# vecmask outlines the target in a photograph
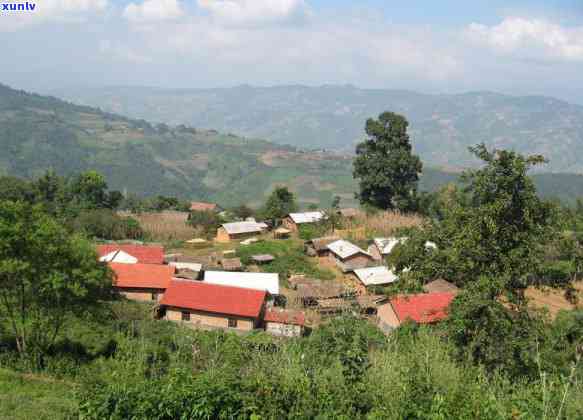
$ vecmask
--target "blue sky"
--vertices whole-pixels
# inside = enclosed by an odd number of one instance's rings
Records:
[[[487,90],[519,95],[548,95],[583,104],[583,0],[476,1],[446,0],[435,1],[327,0],[38,0],[35,13],[0,13],[0,35],[3,41],[0,81],[20,88],[44,91],[69,85],[146,85],[178,88],[228,86],[243,84],[266,85],[299,83],[313,85],[347,83],[363,87],[407,89],[433,93],[446,93]]]

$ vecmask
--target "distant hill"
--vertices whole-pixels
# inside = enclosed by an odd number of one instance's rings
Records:
[[[259,205],[277,184],[288,185],[297,194],[303,207],[312,203],[323,206],[329,206],[335,194],[341,196],[343,205],[354,204],[355,183],[352,177],[351,157],[345,154],[301,150],[260,140],[243,138],[210,130],[200,130],[183,126],[172,128],[162,124],[154,126],[145,121],[127,118],[85,106],[74,105],[55,98],[31,94],[0,85],[0,173],[28,177],[38,176],[48,168],[53,168],[62,175],[73,174],[90,168],[105,173],[111,188],[147,195],[176,195],[184,198],[216,201],[227,207],[243,203]],[[560,197],[566,199],[583,195],[583,176],[564,174],[536,176],[537,184],[544,187],[543,195]],[[432,190],[457,179],[457,174],[426,167],[421,183],[421,189]]]
[[[357,141],[362,138],[365,120],[387,110],[402,113],[409,119],[414,147],[426,163],[445,168],[459,169],[477,164],[467,151],[468,146],[481,142],[500,148],[514,149],[523,153],[542,154],[551,161],[543,171],[583,173],[583,107],[546,97],[516,97],[486,92],[477,92],[455,95],[428,95],[408,91],[363,89],[350,86],[329,86],[317,87],[295,86],[261,87],[242,86],[225,89],[164,89],[137,87],[122,87],[98,89],[77,88],[57,91],[57,94],[75,102],[100,107],[106,110],[152,121],[190,125],[264,139],[278,143],[310,148],[323,148],[351,153]]]

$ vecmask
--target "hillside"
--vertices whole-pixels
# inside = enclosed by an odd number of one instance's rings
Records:
[[[335,194],[341,196],[343,205],[354,204],[355,183],[351,175],[351,156],[324,152],[309,152],[264,141],[221,134],[213,130],[197,130],[183,126],[172,128],[162,125],[154,126],[142,120],[135,120],[84,106],[78,106],[50,97],[35,95],[0,86],[0,173],[28,177],[38,176],[48,168],[53,168],[62,174],[71,174],[88,169],[95,169],[105,174],[111,187],[143,195],[177,195],[185,198],[216,201],[227,207],[242,203],[259,205],[276,184],[286,184],[299,195],[300,202],[304,207],[311,203],[327,207]],[[537,183],[545,188],[541,193],[568,199],[583,195],[583,175],[537,175]],[[456,174],[426,167],[421,183],[421,190],[432,190],[445,183],[456,180]]]
[[[583,107],[546,97],[517,97],[485,92],[478,92],[455,95],[429,95],[406,91],[361,89],[350,86],[333,86],[313,87],[299,86],[259,87],[242,86],[226,89],[186,89],[180,90],[134,87],[96,89],[78,88],[58,91],[57,94],[79,103],[97,106],[107,110],[147,120],[209,128],[301,147],[320,148],[352,152],[355,143],[363,136],[364,120],[385,110],[402,113],[409,119],[414,147],[424,161],[435,166],[458,169],[476,164],[467,151],[467,147],[480,142],[500,148],[512,148],[525,153],[542,154],[551,160],[545,171],[583,173],[583,161],[577,157],[583,155]]]

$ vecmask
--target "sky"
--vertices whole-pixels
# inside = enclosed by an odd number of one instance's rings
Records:
[[[0,0],[0,32],[2,51],[0,58],[0,82],[14,87],[42,92],[65,87],[131,85],[183,88],[226,87],[244,84],[266,86],[284,84],[350,84],[365,88],[408,89],[428,93],[454,93],[486,90],[517,95],[545,95],[583,104],[583,0],[488,0],[395,1],[391,0],[109,0],[28,0],[36,9],[28,12],[4,11],[1,4],[27,4],[21,0]]]

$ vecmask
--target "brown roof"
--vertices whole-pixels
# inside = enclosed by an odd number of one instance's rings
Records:
[[[447,281],[442,279],[438,279],[431,282],[423,286],[423,290],[427,293],[452,293],[457,294],[460,289],[453,284]]]
[[[224,270],[237,270],[242,268],[242,264],[240,259],[238,258],[223,258],[220,263]]]
[[[299,298],[332,298],[340,296],[344,293],[345,290],[343,285],[330,281],[309,280],[297,284],[297,294]]]
[[[266,254],[263,254],[259,255],[254,255],[251,257],[253,261],[258,262],[264,263],[273,261],[276,258],[272,255]]]
[[[266,311],[264,319],[267,322],[282,323],[280,324],[298,325],[303,326],[305,323],[305,316],[303,312],[286,310],[281,309],[271,308]]]
[[[363,296],[358,296],[356,299],[357,303],[363,308],[369,308],[374,307],[387,301],[388,297],[384,295],[361,295]]]
[[[219,208],[217,204],[216,203],[198,202],[191,202],[190,210],[193,211],[215,211]]]
[[[309,241],[307,241],[308,244],[312,244],[313,248],[317,251],[322,251],[327,250],[327,246],[332,243],[340,239],[339,237],[331,236],[329,237],[315,238]]]

